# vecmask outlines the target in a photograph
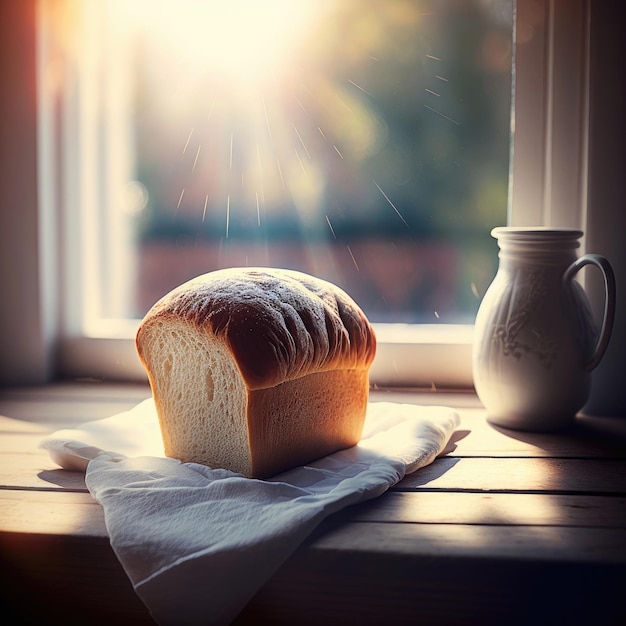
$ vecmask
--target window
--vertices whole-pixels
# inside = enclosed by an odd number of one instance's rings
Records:
[[[95,178],[111,169],[100,208],[99,233],[109,225],[110,237],[102,243],[102,272],[84,281],[104,291],[93,317],[141,317],[163,293],[193,276],[218,267],[252,265],[288,266],[327,278],[351,292],[373,322],[472,323],[479,292],[493,275],[494,261],[487,231],[506,220],[510,133],[512,3],[469,0],[324,0],[265,0],[213,0],[209,2],[87,3],[79,29],[94,62],[78,80],[98,80],[91,86],[93,123],[109,127],[108,107],[117,106],[133,145],[121,132],[92,136],[111,156],[94,157]],[[123,232],[134,240],[134,246],[115,245]],[[117,101],[112,105],[108,92],[116,89]],[[95,306],[99,294],[92,293],[87,300]],[[128,172],[113,170],[126,161]]]
[[[477,12],[490,35],[472,49],[500,69],[506,63],[507,15],[500,12],[503,2],[390,2],[386,20],[400,24],[395,44],[402,55],[421,55],[420,81],[407,65],[394,73],[381,66],[381,56],[368,48],[335,19],[335,46],[358,57],[352,66],[328,65],[343,70],[335,80],[335,103],[354,113],[350,116],[328,115],[329,122],[307,127],[304,121],[312,106],[305,90],[291,102],[290,116],[278,116],[270,98],[255,114],[276,133],[276,120],[286,121],[280,148],[290,157],[279,158],[273,170],[274,187],[280,191],[286,173],[295,172],[285,214],[275,213],[269,197],[250,184],[239,135],[232,130],[211,146],[200,135],[207,132],[211,100],[172,125],[172,168],[185,174],[161,193],[154,186],[168,183],[157,169],[145,177],[153,151],[143,139],[156,140],[160,120],[141,137],[132,124],[132,109],[147,94],[134,89],[133,68],[146,57],[149,44],[136,48],[138,22],[126,14],[123,31],[112,29],[116,12],[142,3],[65,2],[61,5],[73,24],[73,37],[58,46],[57,27],[67,24],[53,2],[39,1],[40,164],[41,204],[60,217],[60,224],[40,224],[46,234],[59,228],[63,243],[57,249],[62,271],[59,328],[52,331],[58,338],[65,374],[124,377],[142,376],[132,344],[134,322],[119,322],[141,314],[144,307],[134,296],[133,284],[142,267],[127,240],[135,239],[147,247],[161,236],[189,252],[219,233],[220,245],[232,251],[246,230],[267,233],[272,223],[292,234],[298,229],[290,220],[294,206],[313,219],[321,250],[340,249],[344,256],[333,261],[339,276],[365,266],[355,239],[355,216],[360,210],[375,232],[417,230],[420,216],[417,196],[427,193],[424,186],[413,186],[397,164],[414,171],[422,167],[439,186],[429,195],[448,206],[426,219],[427,227],[464,238],[472,229],[459,222],[459,197],[493,213],[475,216],[475,239],[482,237],[492,252],[486,257],[465,256],[459,266],[474,275],[453,281],[460,286],[444,307],[440,298],[399,305],[392,317],[383,303],[390,298],[380,291],[398,282],[381,279],[371,299],[345,284],[379,327],[379,355],[372,377],[381,383],[470,386],[471,315],[495,267],[495,246],[487,234],[491,226],[504,222],[502,172],[489,171],[467,178],[470,185],[485,177],[493,183],[464,195],[436,177],[453,164],[452,148],[465,128],[462,98],[478,99],[480,89],[461,88],[456,74],[437,71],[449,59],[439,51],[442,8]],[[569,3],[565,10],[559,2],[521,0],[517,1],[513,183],[509,190],[509,222],[579,224],[584,212],[585,94],[585,2]],[[240,186],[196,189],[186,181],[212,158],[217,159]],[[359,3],[359,29],[367,43],[376,40],[367,17],[377,3]],[[309,133],[315,129],[334,161],[307,160],[313,149]],[[384,82],[395,80],[405,88],[410,76],[414,98],[390,98]],[[427,124],[424,142],[435,162],[415,154],[416,124]],[[507,155],[495,160],[500,168],[508,169],[508,103],[498,145],[507,145]],[[174,56],[157,63],[173,63],[166,70],[181,89],[185,76]],[[303,183],[307,171],[322,170],[321,180],[335,176],[336,186]],[[344,192],[348,174],[360,203],[353,212]],[[463,156],[462,169],[479,171],[484,159]],[[553,114],[560,97],[568,97],[568,116]],[[90,23],[107,26],[91,32],[87,41],[76,40]],[[576,58],[583,72],[567,72],[565,59]],[[196,38],[175,45],[181,55],[189,53]],[[381,106],[393,109],[410,109],[410,115],[391,117]],[[166,90],[152,112],[175,100]],[[502,87],[511,75],[498,70],[492,77]],[[459,30],[466,27],[452,12],[447,17]],[[565,136],[574,162],[562,157]],[[438,25],[420,38],[419,24]],[[71,46],[82,46],[87,53],[71,57]],[[164,211],[155,204],[155,198],[168,198]],[[320,187],[331,201],[316,202]],[[109,227],[117,222],[134,223],[133,228]],[[408,40],[411,18],[418,36]],[[381,135],[385,136],[389,152],[379,149]],[[161,216],[173,216],[164,232]],[[311,257],[326,262],[332,255],[316,254]],[[542,208],[563,206],[560,215]],[[469,56],[455,51],[456,57],[467,64]],[[364,66],[379,68],[373,79]],[[478,140],[477,150],[491,150]],[[48,248],[48,258],[54,258],[54,245]],[[371,130],[369,138],[361,136],[363,128]],[[353,2],[339,3],[348,12]],[[250,236],[244,248],[252,251]],[[219,62],[238,63],[237,57]],[[316,61],[323,67],[323,53]]]

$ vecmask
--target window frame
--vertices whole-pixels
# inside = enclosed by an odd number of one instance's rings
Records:
[[[50,44],[45,24],[50,17],[51,0],[31,0],[40,28],[36,30],[38,104],[37,108],[38,158],[30,167],[35,168],[38,184],[38,205],[28,209],[36,218],[38,233],[38,262],[30,277],[39,287],[33,313],[38,331],[32,334],[16,312],[8,323],[23,344],[39,348],[21,352],[20,381],[35,382],[60,377],[139,381],[147,379],[135,352],[133,325],[115,325],[85,331],[82,324],[84,283],[80,280],[81,248],[70,243],[83,241],[83,248],[94,243],[81,239],[81,225],[75,217],[93,201],[76,171],[90,172],[79,143],[89,139],[84,133],[64,134],[70,121],[74,123],[80,113],[81,98],[90,96],[79,89],[74,67],[63,66],[63,89],[60,93],[40,63]],[[514,29],[514,82],[512,114],[512,142],[508,218],[510,225],[553,225],[583,228],[588,224],[587,187],[589,132],[589,0],[517,0]],[[473,325],[377,325],[378,353],[370,376],[373,385],[430,388],[472,388],[471,357]],[[14,378],[6,365],[0,369],[0,381]],[[561,114],[564,101],[569,115]]]

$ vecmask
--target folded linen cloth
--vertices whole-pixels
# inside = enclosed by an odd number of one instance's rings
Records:
[[[226,624],[232,621],[252,597],[325,517],[351,504],[377,497],[407,474],[427,465],[443,452],[459,421],[457,413],[447,408],[376,402],[369,404],[362,440],[358,445],[281,474],[269,480],[249,479],[233,472],[165,458],[154,403],[150,398],[131,410],[69,430],[57,431],[40,443],[56,463],[68,470],[86,471],[86,484],[94,499],[102,505],[111,544],[136,591],[159,624]]]

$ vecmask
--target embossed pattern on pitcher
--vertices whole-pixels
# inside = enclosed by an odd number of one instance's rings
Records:
[[[557,342],[542,329],[538,327],[530,329],[535,340],[533,344],[519,340],[519,335],[532,317],[533,308],[541,297],[546,293],[544,272],[537,269],[529,273],[528,282],[519,288],[514,295],[512,307],[514,314],[504,323],[496,324],[493,330],[493,340],[500,343],[503,356],[510,356],[519,359],[526,355],[536,356],[547,370],[551,367],[556,354]]]

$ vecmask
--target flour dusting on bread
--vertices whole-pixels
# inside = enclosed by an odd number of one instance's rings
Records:
[[[263,268],[236,268],[208,273],[179,286],[154,305],[143,320],[137,335],[137,350],[148,374],[160,421],[167,456],[233,470],[248,476],[265,477],[357,443],[361,434],[368,397],[368,373],[377,348],[374,332],[363,312],[346,293],[334,285],[301,272]]]

